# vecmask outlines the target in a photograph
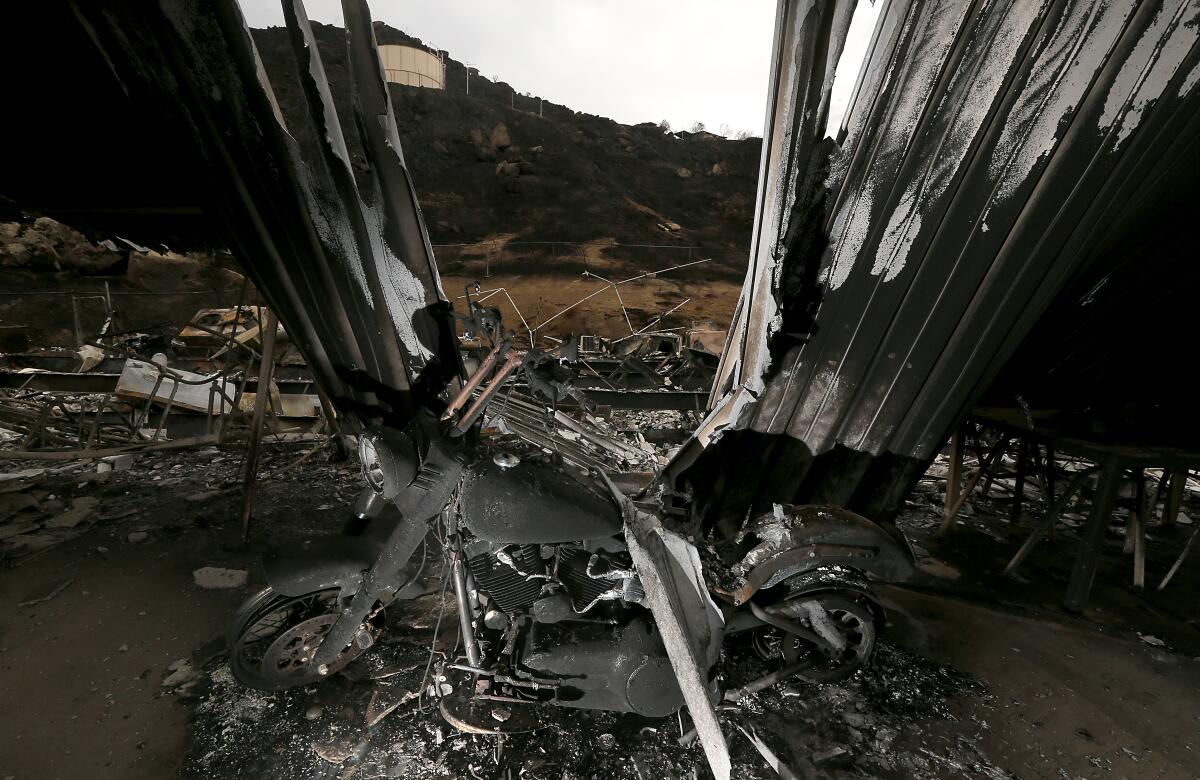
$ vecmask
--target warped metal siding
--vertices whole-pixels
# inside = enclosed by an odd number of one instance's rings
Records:
[[[843,151],[832,159],[833,201],[824,227],[829,239],[817,276],[819,304],[810,330],[790,333],[763,288],[785,300],[797,292],[779,287],[790,263],[801,261],[782,234],[773,256],[784,258],[778,269],[751,268],[740,309],[742,319],[758,317],[767,336],[744,335],[724,364],[742,368],[713,412],[743,434],[730,447],[762,453],[759,467],[790,485],[758,483],[761,493],[801,501],[829,491],[832,483],[845,501],[889,516],[922,462],[929,460],[972,401],[979,396],[1067,283],[1152,217],[1175,191],[1172,180],[1195,181],[1200,130],[1200,2],[1053,2],[920,2],[893,0],[884,10],[845,125]],[[822,471],[818,462],[836,449],[857,463],[849,476],[842,467]],[[909,464],[880,472],[862,461],[881,458]],[[781,446],[793,454],[782,470],[777,462]],[[771,442],[773,436],[794,440],[790,446]],[[751,389],[751,404],[736,386]]]
[[[735,381],[757,393],[761,388],[760,377],[770,362],[768,351],[769,330],[777,325],[779,316],[776,287],[785,252],[785,240],[801,213],[809,208],[811,199],[821,188],[814,164],[821,133],[826,126],[831,88],[855,6],[855,0],[837,0],[828,3],[780,0],[777,9],[764,138],[758,178],[758,192],[748,268],[739,302],[733,316],[714,385],[714,400]]]

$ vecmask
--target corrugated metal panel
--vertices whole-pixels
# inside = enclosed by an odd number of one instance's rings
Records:
[[[759,465],[778,485],[756,480],[760,493],[804,500],[820,493],[889,515],[922,462],[929,460],[972,400],[980,395],[1065,285],[1156,212],[1172,190],[1169,180],[1196,176],[1200,61],[1200,2],[1025,2],[893,2],[885,10],[848,121],[844,151],[832,161],[836,195],[825,227],[830,240],[819,267],[816,316],[803,332],[784,321],[764,328],[768,336],[746,337],[727,361],[755,365],[756,350],[770,349],[762,393],[733,427],[795,442],[790,445],[733,437],[773,460]],[[793,243],[785,249],[793,255],[766,281],[783,302],[804,290],[786,287],[787,262],[800,262]],[[767,322],[775,313],[758,292],[743,320]],[[745,289],[762,291],[765,272],[760,265]],[[785,468],[771,452],[781,447],[793,454]],[[742,373],[741,384],[752,388],[759,377]],[[721,404],[742,403],[731,393]],[[818,465],[826,457],[843,466]]]
[[[733,318],[714,384],[714,400],[733,387],[745,385],[754,393],[761,389],[761,376],[770,363],[767,345],[771,332],[778,329],[780,314],[775,286],[786,254],[786,239],[799,213],[809,208],[813,194],[819,192],[822,171],[814,168],[815,150],[827,121],[830,90],[856,3],[852,0],[825,3],[779,0],[773,44],[773,58],[749,265],[738,307]]]

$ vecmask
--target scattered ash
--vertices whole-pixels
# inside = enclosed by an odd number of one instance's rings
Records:
[[[205,669],[208,685],[193,709],[192,741],[179,776],[183,779],[253,777],[269,780],[400,777],[427,780],[446,778],[500,778],[507,772],[526,778],[586,778],[603,766],[605,776],[617,779],[692,777],[692,767],[704,763],[697,745],[680,746],[677,719],[655,721],[605,712],[554,710],[553,720],[537,732],[507,736],[497,762],[497,740],[493,737],[459,733],[442,720],[435,703],[425,699],[406,702],[371,728],[366,721],[373,697],[378,705],[403,700],[407,691],[421,688],[428,649],[406,642],[383,643],[341,675],[320,685],[269,694],[240,687],[224,662]],[[397,669],[406,671],[394,677],[371,679],[372,674]]]
[[[345,672],[319,685],[266,694],[243,687],[234,678],[226,662],[218,662],[205,668],[208,685],[193,708],[192,742],[179,774],[181,778],[255,777],[270,780],[349,777],[348,768],[355,767],[357,777],[449,777],[436,760],[426,757],[424,747],[446,743],[444,726],[439,730],[415,702],[403,705],[372,728],[365,721],[374,701],[377,708],[404,699],[410,688],[420,688],[428,652],[417,645],[395,638],[380,642],[367,657],[351,665]],[[391,677],[371,678],[391,671]]]
[[[268,780],[334,778],[495,778],[640,780],[710,776],[702,750],[694,737],[679,739],[693,728],[686,714],[655,720],[614,713],[553,708],[545,726],[536,732],[508,736],[498,752],[497,738],[459,733],[441,719],[435,702],[426,697],[404,701],[406,692],[421,690],[427,658],[427,633],[399,624],[379,644],[342,674],[319,685],[269,695],[240,687],[224,663],[210,664],[193,711],[193,738],[180,778],[260,777]],[[880,643],[873,666],[838,684],[816,684],[793,680],[720,708],[738,778],[776,777],[738,727],[755,731],[783,761],[799,771],[832,778],[939,776],[1012,777],[989,762],[978,745],[988,727],[981,714],[991,708],[989,693],[974,678],[887,643]],[[772,669],[747,648],[730,647],[720,672],[725,687],[740,685]],[[404,702],[371,728],[366,721],[374,699],[376,711],[390,703]]]
[[[979,746],[989,724],[982,718],[993,706],[989,691],[971,676],[885,641],[878,642],[872,665],[840,683],[818,684],[797,678],[742,699],[726,717],[754,730],[783,761],[798,770],[810,766],[820,778],[906,778],[916,776],[973,776],[1008,779],[1015,776],[991,764]],[[739,686],[771,670],[756,655],[729,651],[722,672],[726,688]],[[744,740],[730,740],[734,755],[751,763],[756,751]],[[752,776],[771,777],[764,769]]]

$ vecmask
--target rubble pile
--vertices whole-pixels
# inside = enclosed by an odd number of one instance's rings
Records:
[[[636,410],[614,409],[602,423],[610,431],[634,440],[638,446],[653,452],[657,461],[664,465],[695,428],[701,417],[698,413],[673,410]]]
[[[938,536],[944,521],[949,459],[940,453],[908,497],[896,524],[906,534],[922,571],[941,579],[958,580],[963,573],[941,557],[958,557],[954,550],[967,544],[980,556],[975,565],[976,579],[981,571],[996,573],[1026,539],[1037,521],[1051,508],[1038,479],[1027,479],[1022,488],[1023,502],[1019,518],[1013,515],[1013,484],[1016,462],[1006,455],[998,458],[995,477],[986,482],[987,493],[978,488],[963,501],[958,511],[956,527],[962,531],[953,538]],[[1200,513],[1200,490],[1191,478],[1185,482],[1178,513],[1171,523],[1165,522],[1163,504],[1151,507],[1149,527],[1144,536],[1152,571],[1166,571],[1196,529],[1192,517]],[[1070,499],[1047,534],[1053,543],[1045,547],[1069,551],[1060,559],[1069,565],[1081,540],[1091,506],[1094,484],[1085,483]],[[1124,486],[1109,520],[1104,542],[1114,552],[1127,549],[1131,515],[1135,513],[1132,484]],[[1076,474],[1090,464],[1065,460],[1058,465],[1064,474]],[[979,567],[979,560],[995,558],[995,563]],[[1151,483],[1162,474],[1148,473]],[[1018,572],[1016,582],[1025,581]]]
[[[0,556],[11,559],[33,554],[95,530],[108,538],[97,550],[104,554],[107,545],[138,544],[187,531],[220,528],[235,521],[242,480],[243,444],[118,456],[49,466],[43,461],[4,461],[0,481]],[[336,530],[360,485],[357,469],[351,465],[308,460],[302,470],[291,466],[305,452],[294,445],[267,446],[260,457],[260,480],[264,497],[257,510],[266,517],[287,513],[288,523],[271,527],[271,532],[301,536]],[[318,486],[317,492],[330,497],[325,501],[309,502],[316,495],[300,495],[293,487],[299,483]]]
[[[121,447],[138,442],[145,433],[139,432],[134,423],[138,411],[131,405],[104,393],[61,393],[31,392],[19,394],[0,391],[0,441],[29,446],[70,449]]]
[[[162,666],[161,692],[189,707],[193,738],[180,777],[365,778],[662,778],[705,776],[707,766],[688,716],[652,720],[614,713],[553,708],[538,731],[503,738],[458,733],[443,721],[430,685],[438,666],[429,664],[431,643],[447,655],[455,644],[454,607],[448,598],[437,638],[440,571],[430,564],[425,597],[388,609],[388,629],[379,643],[341,674],[317,686],[266,695],[237,685],[219,648]],[[840,683],[814,683],[797,678],[719,706],[738,778],[775,778],[763,756],[764,747],[801,777],[855,778],[933,776],[1013,777],[986,754],[992,719],[1000,719],[990,693],[976,679],[884,639],[871,666]],[[191,538],[235,527],[245,448],[239,443],[76,462],[6,461],[0,480],[0,550],[11,561],[89,533],[87,554],[100,555],[185,534]],[[354,462],[328,462],[321,449],[305,460],[311,445],[273,444],[261,454],[257,528],[277,541],[337,530],[361,484]],[[656,460],[669,456],[674,435],[694,425],[691,413],[627,411],[598,416],[572,410],[566,414],[585,431],[614,436]],[[900,522],[916,540],[924,570],[939,562],[933,532],[941,522],[945,463],[936,463],[914,493]],[[254,589],[260,580],[250,566],[215,555],[187,570],[197,588]],[[772,670],[747,644],[730,643],[720,668],[722,689],[734,689]],[[997,530],[1006,527],[1003,492],[991,498],[971,498],[977,510],[960,521],[980,533],[964,534],[996,547]],[[37,604],[81,586],[67,577],[23,596],[23,604]],[[1077,531],[1064,522],[1059,529],[1064,539]],[[1152,646],[1162,641],[1147,633],[1141,641]]]

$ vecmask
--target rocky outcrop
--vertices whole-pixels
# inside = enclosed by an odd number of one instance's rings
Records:
[[[30,223],[0,223],[0,266],[12,268],[25,268],[30,270],[96,272],[111,268],[125,258],[126,253],[107,242],[102,245],[93,244],[82,234],[67,226],[43,216]]]

